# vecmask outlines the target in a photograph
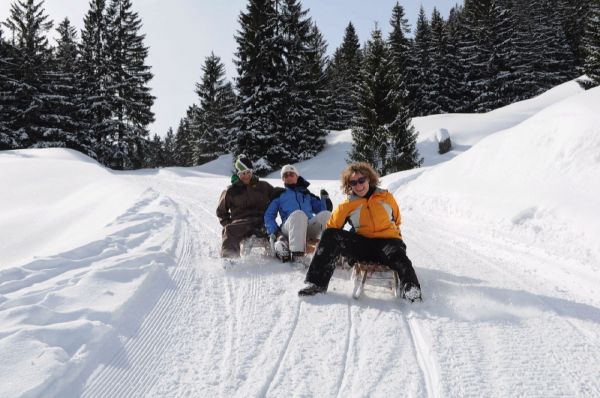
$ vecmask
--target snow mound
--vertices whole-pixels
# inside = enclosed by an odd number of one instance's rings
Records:
[[[0,186],[10,188],[0,191],[0,208],[5,210],[0,213],[0,252],[3,260],[0,268],[32,260],[36,256],[43,256],[62,251],[94,239],[96,233],[131,205],[144,189],[120,177],[79,152],[67,149],[50,148],[43,149],[5,151],[0,154]]]
[[[600,141],[600,88],[596,88],[551,105],[517,126],[489,136],[465,153],[424,173],[399,194],[404,205],[425,208],[433,212],[484,219],[489,223],[500,223],[500,229],[520,229],[528,235],[531,243],[538,241],[556,241],[556,247],[579,257],[598,258],[587,250],[600,252],[598,236],[600,232]]]
[[[547,107],[555,103],[575,95],[579,94],[583,91],[574,79],[555,87],[533,98],[508,105],[486,113],[478,114],[448,114],[432,115],[424,117],[417,117],[413,119],[413,125],[419,134],[417,147],[424,160],[423,166],[431,166],[447,161],[464,152],[484,138],[497,132],[513,127]],[[452,150],[442,155],[438,154],[438,142],[436,135],[442,127],[448,131],[452,141]]]

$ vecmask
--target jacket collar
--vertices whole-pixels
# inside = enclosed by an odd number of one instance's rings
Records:
[[[295,190],[298,189],[307,189],[310,184],[309,182],[305,180],[302,176],[299,176],[296,184],[294,185],[292,185],[284,184],[286,188]]]
[[[231,184],[234,185],[243,186],[245,185],[241,180],[238,175],[234,173],[231,177]],[[259,181],[259,177],[258,177],[255,175],[253,175],[251,179],[250,184],[255,184]]]

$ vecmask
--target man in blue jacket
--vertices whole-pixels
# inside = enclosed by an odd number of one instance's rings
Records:
[[[299,175],[298,169],[292,165],[284,165],[281,171],[281,177],[284,183],[285,189],[280,195],[271,201],[264,215],[265,227],[273,243],[278,231],[281,235],[274,245],[276,256],[285,261],[304,256],[307,239],[319,239],[331,214],[326,192],[321,190],[321,198],[317,197],[308,190],[309,183]],[[278,225],[276,219],[279,213],[282,225]]]

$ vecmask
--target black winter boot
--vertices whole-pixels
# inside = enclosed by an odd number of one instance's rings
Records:
[[[420,287],[413,283],[409,282],[405,284],[404,285],[402,291],[402,297],[411,302],[416,302],[414,301],[422,302],[421,290]]]
[[[307,285],[303,289],[299,290],[298,295],[301,296],[312,296],[318,293],[325,293],[327,289],[326,287],[322,287],[311,283],[307,283]]]

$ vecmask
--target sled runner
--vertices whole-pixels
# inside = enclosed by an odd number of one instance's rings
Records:
[[[352,272],[352,278],[354,285],[352,295],[353,299],[358,299],[361,295],[364,289],[365,283],[368,278],[376,280],[391,280],[391,286],[392,294],[396,297],[401,297],[401,289],[397,272],[392,270],[388,267],[377,263],[361,262],[357,262],[354,266]]]

